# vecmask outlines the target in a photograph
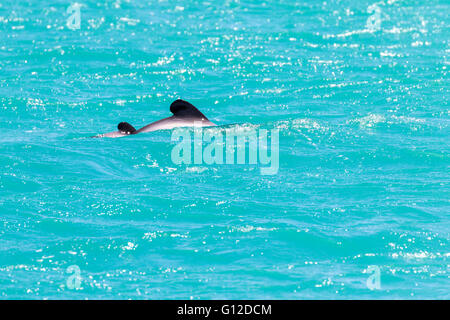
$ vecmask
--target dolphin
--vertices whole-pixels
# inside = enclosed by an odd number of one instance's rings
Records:
[[[165,129],[172,129],[178,127],[204,127],[215,126],[217,125],[208,120],[206,116],[201,113],[197,108],[190,103],[179,98],[170,105],[170,110],[173,115],[169,117],[151,123],[137,130],[130,124],[126,122],[122,122],[118,124],[118,131],[111,132],[94,136],[92,138],[104,138],[102,137],[114,138],[121,137],[144,132],[148,132]]]

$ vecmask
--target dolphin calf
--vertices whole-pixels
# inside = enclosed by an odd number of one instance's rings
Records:
[[[104,137],[115,138],[145,132],[149,132],[164,129],[172,129],[178,127],[185,127],[198,126],[202,127],[215,126],[217,125],[208,120],[206,116],[201,113],[197,108],[188,102],[180,99],[179,99],[170,104],[170,110],[173,115],[169,117],[151,123],[137,130],[130,124],[126,122],[119,123],[118,127],[118,131],[111,132],[94,136],[94,138],[100,138]]]

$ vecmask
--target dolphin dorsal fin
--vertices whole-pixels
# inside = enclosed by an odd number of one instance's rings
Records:
[[[173,114],[175,117],[184,118],[198,118],[199,120],[203,119],[204,120],[208,120],[206,116],[200,112],[197,108],[188,102],[180,99],[179,99],[175,101],[170,105],[170,110]]]
[[[122,132],[127,134],[131,134],[135,132],[136,130],[132,125],[126,122],[120,122],[118,126],[118,130]]]

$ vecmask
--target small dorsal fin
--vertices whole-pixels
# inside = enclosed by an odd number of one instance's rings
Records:
[[[122,132],[127,134],[131,134],[135,132],[136,130],[132,125],[126,122],[120,122],[118,126],[118,130]]]
[[[200,120],[208,120],[206,116],[200,112],[197,108],[188,102],[180,99],[178,99],[172,103],[170,107],[170,111],[172,112],[175,117],[184,118],[197,118]]]

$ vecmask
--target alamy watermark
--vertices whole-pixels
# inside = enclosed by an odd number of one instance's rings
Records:
[[[69,289],[73,290],[77,290],[81,288],[81,283],[82,279],[81,275],[81,271],[78,265],[70,265],[66,270],[67,273],[71,274],[67,279],[66,284]]]
[[[269,130],[263,129],[248,129],[237,132],[236,129],[227,129],[223,130],[211,128],[203,129],[201,121],[194,123],[194,130],[186,128],[181,128],[175,129],[172,133],[172,141],[179,141],[172,150],[171,155],[172,162],[177,165],[182,164],[194,164],[199,165],[224,164],[228,165],[237,164],[241,165],[245,164],[261,166],[260,171],[261,175],[272,175],[277,174],[279,167],[279,129],[273,129]]]
[[[66,24],[67,27],[72,30],[77,30],[81,28],[81,10],[82,4],[77,3],[73,3],[68,7],[66,12],[70,15],[67,19]]]
[[[366,273],[370,273],[371,275],[367,278],[366,283],[367,287],[371,290],[380,290],[381,288],[381,272],[379,266],[374,265],[370,265],[365,271]]]

